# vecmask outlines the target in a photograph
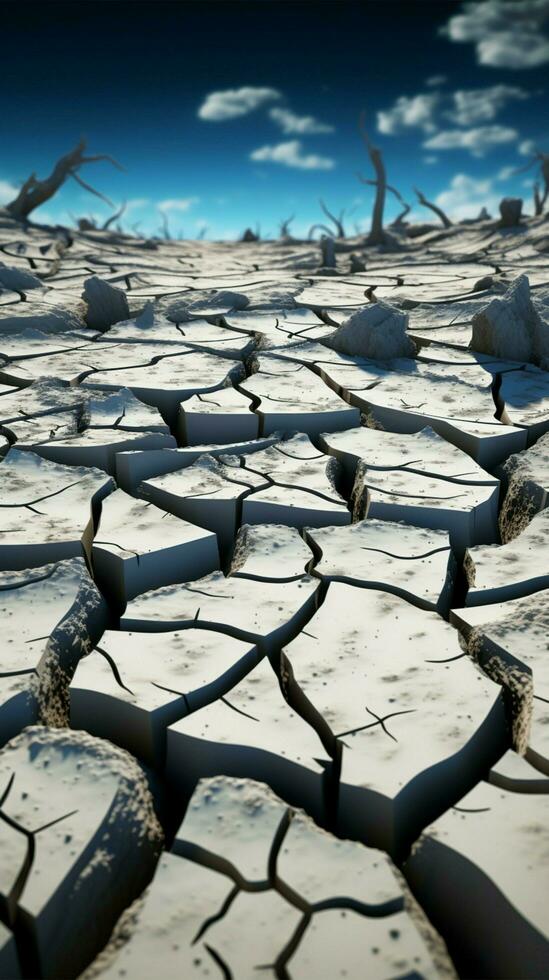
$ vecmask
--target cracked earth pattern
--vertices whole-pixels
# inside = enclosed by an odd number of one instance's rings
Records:
[[[74,232],[0,219],[0,608],[2,619],[0,726],[0,976],[4,978],[253,978],[260,974],[280,978],[543,978],[549,976],[549,706],[548,609],[549,372],[512,356],[472,350],[473,318],[481,313],[486,337],[499,328],[483,312],[492,300],[507,328],[515,315],[510,285],[549,322],[549,238],[543,217],[503,231],[488,221],[429,233],[395,250],[363,249],[365,272],[348,271],[361,242],[338,243],[336,270],[322,268],[318,244],[295,241],[235,243],[148,241],[109,232]],[[343,352],[338,327],[353,313],[381,300],[407,332],[405,355],[384,362]]]

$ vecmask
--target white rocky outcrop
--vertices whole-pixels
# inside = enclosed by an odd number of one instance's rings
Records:
[[[377,302],[368,305],[352,313],[350,317],[344,320],[336,332],[323,342],[327,346],[342,353],[379,360],[387,360],[399,357],[408,357],[414,355],[416,348],[407,333],[408,315],[384,302]]]
[[[529,278],[525,275],[521,275],[510,286],[506,293],[500,298],[493,299],[487,307],[473,315],[472,322],[473,327],[471,348],[478,352],[492,354],[497,357],[531,362],[545,368],[549,367],[549,324],[541,315],[531,300]]]
[[[85,318],[88,326],[102,331],[108,329],[112,324],[129,319],[130,312],[125,292],[95,275],[85,281],[82,297],[87,303],[87,313]]]

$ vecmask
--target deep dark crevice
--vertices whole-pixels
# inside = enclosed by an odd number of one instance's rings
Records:
[[[15,445],[18,440],[15,434],[8,426],[4,425],[0,425],[0,436],[3,436],[8,442],[8,449]],[[4,454],[0,452],[0,458]]]
[[[453,547],[453,552],[455,560],[455,571],[452,592],[450,598],[450,608],[463,608],[465,605],[467,593],[469,589],[469,585],[464,564],[466,548]]]
[[[502,373],[500,372],[494,374],[491,386],[491,391],[495,407],[494,417],[497,421],[501,421],[505,408],[505,404],[500,397],[500,393],[502,384]]]
[[[302,528],[299,533],[302,538],[311,551],[311,558],[306,567],[307,574],[316,576],[321,578],[315,570],[322,557],[322,550],[313,537],[314,529],[308,529]],[[313,534],[309,533],[311,530]]]

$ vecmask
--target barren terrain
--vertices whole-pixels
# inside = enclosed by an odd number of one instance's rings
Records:
[[[196,242],[141,239],[106,230],[72,231],[18,222],[0,217],[0,607],[2,614],[0,750],[0,973],[1,977],[176,978],[269,976],[297,980],[348,978],[540,978],[549,976],[549,606],[549,222],[542,216],[508,228],[484,219],[368,247],[359,239],[335,242],[335,265],[326,266],[327,241]]]

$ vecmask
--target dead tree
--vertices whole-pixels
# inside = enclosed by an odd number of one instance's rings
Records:
[[[322,266],[325,268],[336,268],[336,263],[334,241],[333,237],[324,235],[320,238],[320,244],[322,259]]]
[[[322,199],[319,199],[320,206],[323,212],[326,216],[334,225],[336,232],[335,238],[345,238],[346,236],[343,220],[345,213],[345,209],[341,209],[338,217],[337,217],[329,211]],[[332,236],[333,234],[330,230],[329,234]]]
[[[391,223],[390,227],[396,229],[401,228],[407,224],[404,220],[410,211],[411,207],[407,202],[403,201],[403,209]]]
[[[384,243],[387,237],[383,229],[383,217],[386,193],[386,174],[381,151],[371,144],[365,126],[365,115],[363,112],[359,118],[359,128],[373,167],[376,176],[372,183],[376,188],[376,194],[372,214],[371,229],[366,241],[371,245],[379,245]]]
[[[443,210],[436,205],[426,199],[422,192],[418,188],[413,188],[418,198],[419,203],[423,206],[433,211],[439,218],[443,224],[444,228],[448,228],[452,227],[452,223]]]
[[[315,231],[319,230],[330,237],[341,238],[345,239],[346,235],[343,220],[347,209],[341,209],[338,216],[331,213],[327,208],[322,199],[319,199],[320,206],[323,212],[334,225],[334,230],[324,223],[316,223],[311,226],[308,233],[308,237],[310,240]],[[353,209],[347,213],[352,214],[355,209]]]
[[[525,166],[514,171],[514,175],[519,175],[530,169],[534,165],[539,164],[539,177],[543,182],[543,192],[541,194],[539,180],[534,183],[533,191],[535,212],[536,216],[543,214],[544,208],[549,196],[549,154],[543,152],[536,148],[532,158]]]
[[[86,143],[82,139],[75,149],[58,160],[49,176],[43,180],[38,180],[33,172],[22,185],[17,197],[5,208],[15,218],[21,220],[28,218],[32,211],[53,197],[67,179],[72,178],[83,188],[101,199],[114,208],[112,201],[81,178],[78,172],[83,165],[105,160],[111,163],[120,170],[124,169],[115,159],[105,153],[91,156],[85,156]]]
[[[119,209],[114,213],[107,219],[105,221],[101,227],[101,230],[107,230],[111,224],[121,217],[125,211],[127,206],[127,202],[123,202]]]
[[[295,214],[292,214],[290,217],[280,222],[279,227],[279,237],[284,238],[291,237],[290,230],[290,224],[295,220]]]
[[[411,207],[402,197],[399,191],[394,187],[392,185],[386,184],[386,190],[392,193],[403,206],[403,209],[397,216],[391,224],[390,227],[397,228],[401,227],[407,214],[411,211]],[[364,185],[377,186],[377,180],[373,179],[367,179],[359,172],[357,172],[357,177]]]
[[[159,230],[163,238],[167,241],[171,241],[172,237],[169,228],[169,224],[167,215],[165,211],[160,211],[161,219],[161,224]]]

